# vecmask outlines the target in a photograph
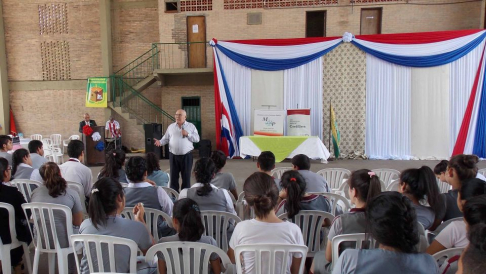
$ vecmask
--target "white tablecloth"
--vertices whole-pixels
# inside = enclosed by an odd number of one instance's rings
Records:
[[[322,163],[327,163],[330,153],[318,136],[312,136],[300,144],[297,148],[290,153],[286,158],[292,158],[296,155],[301,154],[305,154],[310,158],[316,160],[320,159]],[[240,148],[240,155],[243,159],[247,156],[253,156],[258,157],[262,152],[255,143],[250,140],[247,136],[242,136],[244,137],[240,137],[239,150]]]

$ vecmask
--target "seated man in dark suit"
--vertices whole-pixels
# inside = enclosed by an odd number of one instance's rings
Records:
[[[93,126],[97,126],[96,122],[94,120],[90,120],[90,115],[87,113],[85,113],[84,116],[84,120],[80,122],[79,127],[79,132],[82,133],[83,133],[83,127],[86,125]]]

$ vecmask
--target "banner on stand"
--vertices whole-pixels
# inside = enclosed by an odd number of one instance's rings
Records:
[[[88,78],[88,82],[86,98],[86,107],[102,107],[106,108],[107,106],[107,78]]]
[[[310,115],[311,109],[288,109],[287,112],[287,136],[311,136],[311,124]]]
[[[284,125],[285,111],[281,110],[255,110],[254,117],[254,136],[283,136],[284,130]]]

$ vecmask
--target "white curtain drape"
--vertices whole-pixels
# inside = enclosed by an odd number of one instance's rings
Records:
[[[252,119],[251,98],[251,87],[252,83],[251,72],[252,70],[246,67],[240,65],[229,58],[225,55],[220,53],[218,56],[227,81],[232,98],[235,105],[243,132],[244,135],[251,135],[250,127]]]
[[[367,54],[366,66],[366,141],[365,150],[367,155],[372,159],[401,159],[406,160],[411,159],[411,132],[410,128],[411,94],[411,68],[400,66],[386,62],[371,55]]]
[[[311,108],[311,132],[312,136],[319,136],[322,140],[323,134],[323,116],[322,112],[323,108],[323,62],[322,57],[301,66],[284,71],[284,103],[285,109],[298,109]]]
[[[448,159],[451,155],[449,138],[450,136],[449,131],[450,124],[448,119],[450,110],[449,105],[449,82],[450,64],[427,68],[412,68],[411,85],[411,150],[414,157],[420,159]]]
[[[450,64],[450,80],[449,84],[450,94],[449,98],[450,102],[450,110],[449,114],[450,124],[450,150],[452,153],[460,129],[469,98],[481,57],[481,56],[485,43],[483,42],[464,57],[455,61]],[[480,77],[480,84],[482,81]]]

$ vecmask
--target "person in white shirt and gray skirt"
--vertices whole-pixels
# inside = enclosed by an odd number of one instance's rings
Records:
[[[193,144],[199,142],[200,138],[197,130],[194,124],[186,121],[186,112],[180,108],[175,114],[176,122],[169,125],[164,135],[161,140],[155,140],[155,146],[163,146],[169,143],[170,182],[170,187],[179,192],[179,189],[190,188],[190,180],[193,161],[192,150],[194,149]],[[182,181],[182,187],[179,186],[179,173],[181,173]]]

